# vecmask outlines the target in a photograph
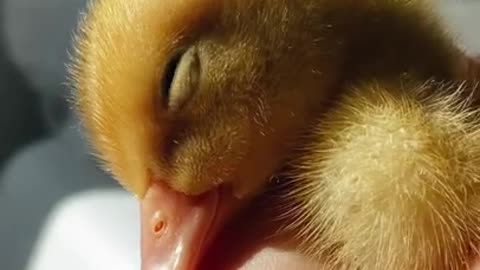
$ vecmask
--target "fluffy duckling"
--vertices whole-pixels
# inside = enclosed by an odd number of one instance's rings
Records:
[[[479,65],[457,48],[426,0],[400,0],[336,1],[314,0],[240,0],[128,1],[98,0],[91,4],[81,24],[72,72],[78,110],[95,149],[105,166],[125,188],[138,196],[142,205],[142,269],[194,270],[223,226],[271,185],[280,185],[281,195],[275,206],[284,210],[282,217],[293,221],[283,227],[300,241],[299,249],[312,258],[325,262],[330,269],[393,270],[428,270],[467,269],[469,261],[477,254],[480,240],[480,134],[478,108],[479,97],[474,87]]]

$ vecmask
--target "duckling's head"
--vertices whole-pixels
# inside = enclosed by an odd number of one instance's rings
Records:
[[[79,112],[94,146],[106,167],[125,188],[142,199],[146,216],[155,215],[156,225],[143,223],[158,231],[145,230],[144,239],[153,239],[150,249],[154,253],[174,252],[172,246],[206,244],[233,209],[246,204],[253,196],[261,192],[290,149],[290,142],[302,129],[326,95],[325,88],[334,81],[335,60],[337,53],[325,47],[320,50],[321,39],[331,34],[328,26],[318,24],[309,14],[318,11],[306,1],[299,3],[286,0],[242,1],[192,0],[174,1],[146,0],[132,1],[99,0],[90,6],[88,14],[81,25],[77,43],[77,56],[72,69]],[[199,255],[182,255],[184,266],[176,269],[190,269],[196,259],[186,258]],[[166,234],[159,238],[158,230]],[[164,251],[154,248],[161,245]],[[162,246],[158,241],[168,242]]]

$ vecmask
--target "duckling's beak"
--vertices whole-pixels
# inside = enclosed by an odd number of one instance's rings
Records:
[[[232,202],[233,196],[225,196],[226,193],[220,187],[198,197],[191,197],[175,191],[162,183],[154,183],[149,189],[145,197],[141,202],[142,256],[142,270],[195,270],[197,266],[217,233],[224,224],[233,209],[228,201]]]

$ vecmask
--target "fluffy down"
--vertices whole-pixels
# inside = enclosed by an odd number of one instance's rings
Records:
[[[302,156],[289,164],[293,169],[288,174],[294,181],[293,188],[287,197],[287,201],[295,201],[295,205],[287,204],[298,221],[286,229],[295,229],[307,252],[315,256],[328,258],[332,268],[340,266],[350,269],[426,269],[430,270],[465,269],[472,255],[478,255],[480,212],[480,138],[479,111],[470,109],[472,88],[466,85],[444,85],[437,83],[397,87],[374,82],[352,88],[351,93],[343,97],[308,136],[309,143],[301,150]]]

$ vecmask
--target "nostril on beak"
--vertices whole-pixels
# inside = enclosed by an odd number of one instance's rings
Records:
[[[153,224],[153,232],[156,237],[159,238],[163,235],[167,228],[167,222],[165,216],[161,211],[157,211],[153,216],[152,222]]]

